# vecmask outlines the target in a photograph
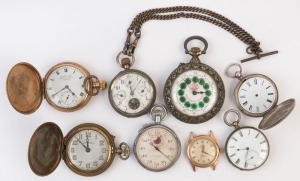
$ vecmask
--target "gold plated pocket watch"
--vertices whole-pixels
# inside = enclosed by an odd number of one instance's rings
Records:
[[[30,63],[22,62],[15,65],[8,74],[6,85],[8,98],[14,109],[23,114],[30,114],[36,111],[39,107],[44,97],[49,104],[54,108],[60,111],[67,112],[75,111],[81,108],[87,104],[91,98],[91,96],[97,95],[99,91],[106,89],[106,82],[98,79],[96,76],[90,74],[85,68],[78,64],[71,62],[65,62],[57,64],[48,71],[44,79],[42,79],[38,71]]]
[[[229,162],[235,167],[241,170],[250,171],[258,168],[263,165],[266,161],[270,152],[270,148],[268,140],[266,136],[259,130],[253,127],[240,127],[239,124],[241,117],[240,113],[238,111],[231,109],[226,112],[224,116],[224,120],[227,125],[235,128],[235,130],[229,135],[227,139],[225,148],[227,157]],[[230,122],[227,119],[227,114],[232,113],[237,114],[238,118],[236,121]]]
[[[259,125],[259,129],[268,129],[274,127],[287,117],[292,111],[295,105],[295,99],[291,99],[287,100],[282,103],[277,105],[278,101],[278,90],[274,82],[268,77],[264,75],[260,74],[251,74],[247,76],[243,77],[242,72],[242,68],[240,64],[231,64],[226,71],[227,76],[231,78],[236,78],[240,80],[236,87],[234,91],[235,101],[239,109],[244,113],[249,116],[254,117],[263,117],[263,118]],[[230,69],[234,67],[238,68],[234,75],[230,75]]]
[[[196,167],[204,168],[211,167],[215,170],[218,160],[219,156],[222,151],[222,150],[218,145],[212,131],[210,131],[210,135],[204,135],[194,136],[192,131],[190,134],[189,142],[187,150],[187,154],[194,172]]]
[[[140,164],[145,168],[151,171],[160,172],[158,171],[163,171],[173,166],[179,157],[181,152],[181,144],[175,132],[168,127],[160,124],[164,120],[167,115],[167,111],[165,107],[160,105],[154,105],[150,112],[150,116],[155,122],[155,124],[146,125],[140,130],[138,135],[135,140],[133,150],[136,158]]]
[[[125,143],[121,143],[119,147],[116,147],[114,141],[114,137],[104,128],[96,124],[88,123],[79,125],[74,128],[64,137],[60,128],[54,123],[49,122],[43,124],[37,128],[32,137],[29,144],[28,157],[29,165],[34,173],[40,176],[45,176],[51,174],[56,169],[62,158],[70,169],[77,174],[84,176],[94,176],[100,174],[110,167],[116,154],[118,154],[122,160],[128,159],[130,153],[129,146]]]
[[[141,71],[129,68],[134,64],[135,60],[133,53],[130,57],[132,58],[124,58],[123,57],[121,61],[119,57],[124,55],[122,51],[117,57],[117,64],[125,70],[117,74],[112,81],[109,87],[109,99],[111,104],[115,111],[124,116],[129,118],[141,116],[145,114],[150,110],[154,103],[156,98],[156,89],[154,83],[150,77],[145,73]]]
[[[193,57],[189,63],[181,63],[170,75],[167,80],[165,84],[164,91],[164,99],[166,104],[172,115],[181,121],[193,124],[202,123],[209,120],[217,114],[220,110],[224,102],[225,96],[225,90],[223,82],[220,76],[214,69],[207,65],[200,62],[199,56],[206,53],[208,45],[207,41],[203,38],[199,36],[194,36],[187,39],[184,44],[185,52]],[[197,47],[194,47],[188,50],[187,45],[190,41],[195,39],[200,40],[205,46],[203,50]]]

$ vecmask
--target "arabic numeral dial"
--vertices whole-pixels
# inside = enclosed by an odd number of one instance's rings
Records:
[[[152,82],[148,76],[138,72],[128,72],[119,76],[115,79],[111,85],[109,94],[112,105],[120,112],[131,115],[140,113],[146,109],[150,109],[149,108],[153,102],[154,96],[154,86]]]
[[[166,169],[173,165],[176,161],[180,152],[180,146],[179,140],[175,137],[175,133],[163,128],[157,127],[153,127],[143,131],[136,139],[134,148],[136,157],[140,164],[144,167],[150,170],[155,171],[161,171]]]
[[[85,171],[91,171],[96,170],[104,164],[108,157],[108,151],[109,147],[108,143],[102,134],[94,130],[82,130],[75,134],[70,140],[67,146],[67,155],[69,159],[73,166],[80,170]]]

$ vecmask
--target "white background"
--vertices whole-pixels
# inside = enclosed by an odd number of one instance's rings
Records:
[[[7,99],[5,85],[7,75],[12,66],[21,61],[26,61],[34,65],[40,72],[42,76],[55,64],[65,61],[74,61],[84,66],[91,73],[109,82],[121,70],[115,62],[116,55],[123,47],[126,35],[126,31],[133,18],[141,11],[152,8],[181,5],[197,6],[215,11],[229,18],[248,31],[261,43],[261,47],[265,52],[279,50],[279,54],[265,58],[260,61],[253,61],[243,65],[245,75],[253,73],[262,73],[272,78],[278,86],[279,92],[279,103],[289,98],[294,98],[299,102],[299,62],[300,2],[296,0],[283,1],[285,0],[249,0],[245,1],[235,0],[222,1],[212,0],[115,0],[102,1],[98,0],[58,0],[44,1],[38,0],[32,1],[0,0],[0,111],[1,117],[0,134],[1,138],[0,155],[0,180],[124,180],[194,180],[199,179],[208,181],[220,179],[233,180],[299,180],[300,143],[298,139],[300,135],[299,104],[295,108],[294,112],[280,125],[264,132],[269,140],[271,148],[269,158],[265,164],[257,170],[249,172],[239,171],[228,162],[224,152],[219,159],[219,164],[214,172],[211,168],[201,169],[193,172],[186,155],[186,150],[189,133],[193,131],[197,134],[208,134],[210,129],[214,132],[219,144],[224,148],[227,137],[234,130],[225,125],[222,119],[224,112],[231,108],[236,108],[234,103],[233,90],[238,81],[226,77],[224,70],[231,63],[238,63],[240,59],[250,57],[245,53],[246,45],[224,30],[211,24],[197,20],[150,21],[142,27],[142,37],[136,50],[136,61],[133,68],[142,70],[152,77],[156,85],[158,94],[156,102],[163,103],[162,91],[166,79],[171,72],[181,62],[188,62],[190,57],[184,54],[183,45],[184,40],[190,36],[197,35],[205,37],[209,43],[207,54],[201,57],[202,62],[215,68],[222,77],[226,87],[226,100],[220,113],[207,123],[196,125],[188,125],[177,120],[170,114],[164,124],[175,130],[182,142],[182,154],[176,164],[168,170],[160,173],[154,173],[144,169],[138,163],[133,155],[126,161],[122,161],[117,157],[109,169],[104,173],[96,177],[86,178],[78,175],[69,170],[63,161],[51,175],[42,178],[35,175],[30,169],[27,159],[28,144],[32,134],[38,126],[45,122],[50,121],[57,123],[65,134],[78,124],[89,122],[97,123],[103,126],[116,136],[116,145],[125,140],[132,147],[138,131],[145,123],[152,123],[147,115],[134,119],[128,119],[117,114],[109,104],[107,90],[92,98],[88,105],[79,111],[71,113],[64,113],[54,110],[45,100],[37,111],[30,115],[22,115],[14,110]],[[261,118],[253,118],[243,115],[241,125],[257,127]]]

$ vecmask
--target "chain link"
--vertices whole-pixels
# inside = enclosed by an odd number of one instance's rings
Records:
[[[138,14],[134,19],[131,24],[127,31],[128,35],[122,53],[131,57],[134,53],[134,51],[141,36],[141,28],[144,23],[150,20],[172,20],[181,18],[196,19],[208,22],[213,24],[229,32],[246,44],[248,45],[246,52],[249,54],[254,54],[259,57],[262,50],[260,47],[260,43],[255,40],[255,38],[242,28],[227,18],[219,14],[209,10],[201,8],[196,7],[184,6],[178,6],[174,7],[160,8],[147,10]],[[131,43],[132,36],[134,36],[133,40]]]

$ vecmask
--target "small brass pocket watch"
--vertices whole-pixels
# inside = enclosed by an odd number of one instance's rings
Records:
[[[187,154],[194,172],[196,167],[204,168],[211,167],[215,170],[218,160],[219,156],[222,151],[222,150],[218,145],[212,131],[210,131],[210,135],[200,135],[195,137],[191,131],[190,135],[189,142],[187,150]]]
[[[266,161],[268,157],[270,150],[269,142],[265,135],[259,130],[253,127],[240,127],[239,124],[241,117],[239,112],[235,110],[228,110],[224,116],[224,120],[227,125],[235,128],[235,130],[231,133],[227,139],[225,149],[226,147],[226,155],[230,163],[234,166],[239,169],[248,171],[256,169],[263,165]],[[227,117],[228,113],[235,113],[238,117],[237,121],[232,122],[228,122]]]
[[[181,63],[170,75],[167,80],[165,84],[164,91],[164,99],[167,106],[171,113],[179,120],[184,122],[193,124],[202,123],[209,120],[217,114],[221,108],[224,102],[225,94],[225,90],[223,82],[219,75],[214,69],[207,65],[200,62],[199,56],[206,53],[208,45],[207,41],[203,38],[199,36],[194,36],[187,39],[184,44],[185,52],[193,57],[189,63]],[[195,39],[199,40],[203,42],[205,46],[203,50],[197,47],[194,47],[189,50],[187,49],[187,45],[190,41]]]
[[[84,176],[94,176],[100,174],[110,167],[116,154],[118,154],[122,160],[128,159],[130,153],[129,146],[125,143],[121,143],[118,149],[115,145],[113,136],[104,128],[96,124],[88,123],[79,125],[74,128],[64,137],[60,128],[54,123],[49,122],[43,124],[37,128],[32,137],[29,144],[28,157],[29,165],[34,173],[40,176],[45,176],[51,174],[56,169],[62,158],[70,169],[77,174]]]
[[[23,114],[30,114],[36,111],[39,107],[44,97],[49,104],[54,108],[60,111],[67,112],[75,111],[81,108],[87,104],[91,98],[91,96],[97,95],[99,91],[106,89],[106,81],[99,81],[97,77],[89,73],[85,68],[78,64],[71,62],[65,62],[57,64],[48,71],[44,79],[42,79],[38,71],[30,64],[25,62],[22,62],[15,65],[8,74],[6,86],[9,100],[14,109]]]
[[[131,59],[127,57],[120,60],[120,56],[123,55],[121,51],[117,57],[117,64],[125,70],[117,74],[112,81],[109,87],[109,99],[111,104],[115,111],[124,116],[129,118],[141,116],[145,114],[150,110],[154,103],[156,98],[156,89],[154,84],[152,80],[148,75],[141,71],[129,68],[134,64],[135,58],[134,60],[134,55],[131,55]]]
[[[138,135],[134,143],[134,153],[136,158],[141,165],[145,168],[151,171],[157,171],[155,172],[163,171],[173,166],[179,157],[181,152],[181,144],[175,132],[168,127],[160,124],[164,120],[167,115],[167,111],[165,107],[160,105],[154,105],[150,112],[150,116],[155,122],[155,124],[146,125],[140,130]]]
[[[295,105],[295,99],[290,99],[278,105],[277,106],[278,98],[278,90],[274,82],[268,77],[264,75],[260,74],[251,74],[247,76],[243,77],[242,72],[242,68],[240,64],[232,64],[227,68],[226,73],[228,77],[233,78],[237,78],[241,81],[237,85],[234,91],[235,101],[239,109],[244,113],[249,116],[254,117],[259,117],[263,116],[263,118],[259,125],[259,129],[268,129],[274,127],[287,117],[292,111]],[[230,75],[229,71],[233,66],[238,68],[234,75]]]

